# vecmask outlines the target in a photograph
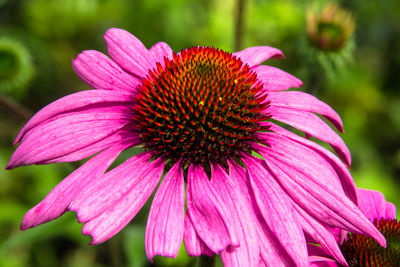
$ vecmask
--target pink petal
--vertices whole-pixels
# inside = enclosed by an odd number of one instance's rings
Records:
[[[244,194],[240,188],[247,185],[240,181],[243,179],[237,177],[238,173],[235,168],[231,168],[231,172],[229,176],[218,164],[213,164],[211,170],[212,174],[212,178],[211,182],[222,200],[223,198],[228,209],[233,212],[231,213],[235,223],[235,230],[238,235],[240,247],[235,248],[231,248],[221,252],[221,257],[225,266],[242,266],[247,264],[249,266],[256,266],[259,261],[259,254],[258,235],[255,223],[253,219],[255,219],[254,213],[251,208],[252,206],[248,194]]]
[[[38,125],[23,136],[21,143],[12,156],[7,166],[8,169],[14,168],[18,166],[33,164],[41,164],[41,162],[47,161],[67,155],[102,140],[120,130],[129,120],[129,108],[124,106],[108,106],[98,105],[100,106],[59,115]]]
[[[131,191],[131,189],[139,184],[143,182],[143,176],[146,176],[149,171],[149,165],[151,154],[147,153],[142,153],[132,157],[117,167],[97,179],[93,179],[86,187],[82,189],[80,193],[74,200],[69,207],[69,210],[76,212],[80,222],[86,222],[93,219],[111,207]]]
[[[102,175],[126,146],[116,145],[96,155],[60,182],[40,203],[30,210],[25,215],[20,228],[23,230],[34,227],[40,224],[53,220],[57,218],[67,211],[67,207],[75,197],[79,194],[80,190],[86,186],[92,180]]]
[[[295,166],[290,166],[285,163],[288,160],[276,154],[272,155],[263,155],[269,159],[265,161],[279,183],[296,203],[309,214],[314,217],[330,226],[335,227],[370,236],[378,241],[381,245],[385,246],[385,239],[381,234],[365,216],[341,191],[337,190],[333,187],[322,184],[315,181],[310,177],[300,171],[296,170]]]
[[[310,258],[309,256],[309,263],[310,261],[309,267],[341,267],[334,260],[327,258],[315,256],[311,256]]]
[[[240,58],[243,62],[243,63],[247,64],[251,67],[259,64],[269,59],[283,59],[284,57],[283,53],[278,49],[272,47],[266,46],[257,46],[255,47],[251,47],[244,49],[244,50],[233,53],[233,55]]]
[[[262,155],[266,155],[267,159],[271,155],[277,155],[284,159],[289,166],[293,166],[298,171],[306,175],[318,183],[324,184],[330,187],[334,190],[338,190],[343,194],[343,190],[339,179],[335,170],[332,165],[328,162],[316,152],[311,149],[297,143],[284,137],[272,132],[267,132],[262,135],[268,142],[268,146],[255,145],[256,149],[258,149]]]
[[[275,106],[304,111],[313,112],[317,113],[322,115],[330,121],[339,131],[343,132],[343,126],[342,121],[340,117],[330,106],[311,95],[303,92],[295,91],[290,91],[288,92],[270,92],[268,95],[268,100],[271,101],[271,106]]]
[[[115,103],[122,102],[130,103],[132,100],[132,96],[127,94],[122,93],[118,93],[106,90],[86,90],[88,91],[83,91],[66,96],[58,100],[53,102],[42,109],[33,116],[26,124],[22,129],[16,138],[14,144],[18,143],[27,132],[41,123],[57,115],[73,111],[77,109],[89,109],[97,104],[111,104]]]
[[[345,265],[340,265],[333,259],[328,255],[326,255],[325,251],[319,246],[318,245],[308,244],[309,258],[309,267],[333,267],[348,266],[347,262]]]
[[[268,107],[268,111],[272,118],[287,124],[298,129],[327,143],[331,145],[338,155],[350,166],[351,164],[351,156],[349,151],[347,147],[343,141],[336,132],[331,129],[327,124],[316,115],[310,112],[299,111],[297,110],[274,106]]]
[[[276,237],[278,241],[285,248],[291,248],[286,250],[294,263],[299,266],[307,266],[307,253],[306,244],[302,230],[300,226],[294,219],[292,207],[285,193],[276,181],[265,168],[262,160],[248,157],[242,158],[248,170],[248,175],[254,194],[257,205],[267,226]]]
[[[390,219],[396,219],[396,207],[393,203],[389,202],[386,202],[386,207],[385,218]]]
[[[317,144],[316,143],[301,137],[275,124],[267,122],[269,123],[264,123],[264,125],[269,127],[270,130],[298,143],[312,149],[317,152],[329,162],[330,162],[335,169],[338,175],[343,187],[343,189],[348,197],[358,206],[358,200],[357,189],[353,179],[350,173],[345,165],[332,153],[328,150]],[[260,133],[261,138],[265,140],[264,133]]]
[[[224,200],[220,199],[216,193],[216,189],[212,185],[202,167],[192,164],[189,168],[187,178],[187,208],[194,227],[198,235],[203,241],[213,252],[217,254],[231,246],[238,246],[238,241],[237,236],[234,230],[232,220],[230,216],[231,211],[227,210]]]
[[[268,226],[265,225],[265,222],[261,215],[253,198],[253,193],[251,188],[249,188],[250,184],[245,169],[241,167],[233,161],[228,161],[231,180],[230,179],[228,184],[233,183],[234,190],[238,191],[238,196],[241,196],[243,201],[246,202],[245,207],[246,211],[240,211],[241,216],[247,220],[248,226],[244,229],[251,232],[246,233],[246,238],[250,240],[253,238],[251,231],[256,231],[257,235],[257,242],[248,244],[249,249],[252,249],[258,250],[252,246],[257,245],[260,252],[261,260],[267,262],[269,266],[293,266],[294,264],[285,248],[276,240],[276,236],[272,233]],[[241,244],[236,250],[242,248]]]
[[[319,244],[331,255],[343,266],[347,266],[346,260],[343,256],[334,236],[319,222],[317,221],[294,203],[294,206],[297,212],[297,219],[301,224],[304,231],[313,237],[314,240]],[[310,250],[309,253],[310,256]]]
[[[166,58],[172,60],[173,58],[173,52],[169,45],[164,42],[158,42],[149,49],[150,55],[151,53],[155,61],[161,63],[163,66],[164,64],[164,58]]]
[[[358,188],[359,202],[359,207],[364,214],[365,214],[372,223],[374,219],[376,219],[385,218],[386,212],[386,201],[384,196],[381,192],[373,190],[359,189]]]
[[[268,92],[288,90],[290,88],[299,88],[303,85],[302,81],[290,74],[278,68],[270,66],[263,65],[259,65],[252,68],[253,71],[257,74],[257,78],[263,83],[263,88]]]
[[[115,133],[95,143],[91,144],[76,151],[70,153],[66,155],[59,157],[50,159],[45,161],[41,161],[40,164],[45,164],[61,162],[71,162],[80,160],[88,157],[96,153],[117,143],[124,143],[129,142],[131,146],[135,146],[141,144],[143,140],[139,136],[139,134],[132,131],[121,129]]]
[[[137,87],[141,84],[140,80],[122,70],[115,62],[102,53],[94,50],[86,50],[78,55],[77,58],[72,61],[72,65],[75,71],[81,79],[93,88],[100,89],[104,89],[131,92],[135,92]]]
[[[205,255],[210,257],[214,255],[214,254],[204,243],[197,234],[194,228],[188,212],[187,211],[185,218],[184,225],[185,223],[184,232],[184,240],[186,251],[189,256],[193,256],[198,257],[201,255]]]
[[[140,210],[157,186],[164,167],[163,160],[160,158],[139,170],[145,175],[141,176],[137,176],[135,170],[131,164],[127,169],[127,164],[123,164],[116,168],[118,170],[114,172],[114,179],[118,180],[125,176],[129,177],[136,182],[132,188],[113,205],[97,217],[87,222],[82,229],[82,233],[86,235],[90,234],[93,240],[91,244],[98,244],[107,240],[116,234],[130,222]],[[125,184],[119,183],[119,188],[123,189]],[[94,206],[92,207],[95,209],[98,207]],[[110,195],[107,197],[115,197]]]
[[[155,63],[153,57],[139,39],[123,29],[111,28],[105,33],[104,38],[107,45],[107,51],[114,61],[125,70],[141,78],[146,76],[148,74],[148,70],[154,67]]]
[[[168,172],[164,178],[154,197],[149,214],[147,222],[145,240],[147,257],[152,261],[153,257],[158,255],[175,258],[179,251],[183,238],[184,230],[185,188],[184,179],[182,171],[181,161],[178,161]]]

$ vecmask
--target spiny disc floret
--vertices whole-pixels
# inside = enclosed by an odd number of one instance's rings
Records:
[[[381,219],[379,220],[375,219],[374,224],[385,237],[387,242],[387,247],[385,248],[381,246],[372,238],[362,235],[349,233],[348,237],[340,247],[342,252],[350,267],[375,266],[400,266],[400,222],[394,219]]]
[[[175,161],[181,158],[187,163],[198,163],[203,164],[209,161],[224,162],[227,157],[236,158],[241,152],[248,152],[252,150],[251,143],[257,141],[255,132],[265,129],[258,123],[269,118],[261,113],[266,107],[265,95],[255,73],[239,59],[224,51],[208,47],[193,47],[174,54],[172,60],[164,58],[164,64],[157,63],[157,68],[149,72],[138,91],[133,109],[135,122],[139,133],[147,149],[152,150],[156,157],[161,156]]]

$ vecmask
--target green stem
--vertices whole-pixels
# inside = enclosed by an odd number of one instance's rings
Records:
[[[310,94],[315,94],[318,90],[321,84],[322,80],[322,75],[324,74],[319,73],[314,67],[310,67],[309,69],[309,73],[308,82],[306,89],[306,92]]]
[[[1,106],[15,114],[19,117],[24,120],[26,120],[30,119],[33,114],[34,113],[24,106],[12,100],[5,97],[4,95],[0,94],[0,106]]]
[[[246,6],[246,1],[244,0],[237,0],[236,10],[235,23],[235,38],[234,47],[235,51],[238,51],[242,49],[244,32],[244,14]]]

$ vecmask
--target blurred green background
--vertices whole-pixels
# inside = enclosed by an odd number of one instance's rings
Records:
[[[5,166],[14,149],[12,145],[13,140],[30,115],[49,103],[67,94],[90,88],[73,73],[70,60],[84,49],[95,49],[106,52],[102,36],[109,27],[122,27],[134,34],[148,47],[159,41],[165,41],[176,51],[195,45],[208,45],[232,51],[238,46],[242,48],[259,45],[268,45],[280,48],[286,54],[286,60],[268,62],[295,75],[304,81],[303,91],[309,91],[336,109],[344,121],[345,133],[341,135],[352,153],[353,161],[351,171],[358,186],[382,191],[388,200],[400,207],[400,30],[400,0],[369,1],[359,0],[336,2],[353,14],[356,27],[353,37],[340,52],[321,52],[307,41],[306,10],[311,6],[323,6],[327,1],[263,0],[245,0],[241,13],[237,11],[241,1],[231,0],[220,1],[216,0],[131,0],[0,0],[0,166]],[[144,232],[147,213],[146,208],[123,230],[111,240],[101,245],[89,246],[90,238],[80,235],[81,226],[71,212],[55,221],[24,232],[19,231],[18,227],[25,213],[36,204],[64,177],[80,164],[63,163],[44,166],[29,166],[10,171],[0,170],[0,266],[151,266],[144,254]],[[187,257],[183,249],[176,261],[160,258],[155,259],[154,266],[187,266],[193,264],[193,259]],[[236,34],[238,13],[244,17],[239,32],[239,42]]]

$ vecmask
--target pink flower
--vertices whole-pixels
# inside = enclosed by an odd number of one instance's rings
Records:
[[[176,257],[183,239],[189,256],[221,254],[225,266],[255,266],[261,264],[272,266],[308,266],[308,258],[305,235],[310,235],[325,247],[338,260],[343,260],[334,238],[328,229],[334,227],[371,236],[384,245],[385,239],[356,206],[357,196],[354,184],[346,165],[350,165],[350,153],[339,135],[314,113],[321,114],[342,132],[342,120],[328,105],[305,93],[285,90],[303,85],[300,80],[277,68],[259,64],[267,59],[283,57],[282,51],[269,47],[253,47],[231,54],[214,48],[193,47],[175,54],[167,44],[161,42],[148,49],[134,36],[122,29],[110,29],[104,34],[110,58],[97,51],[84,51],[72,62],[76,73],[95,90],[84,91],[67,96],[50,104],[39,112],[22,128],[14,143],[21,143],[10,159],[6,169],[24,165],[74,161],[95,155],[53,189],[46,198],[25,215],[20,229],[27,229],[57,218],[68,210],[76,212],[79,222],[84,223],[83,232],[93,238],[92,244],[101,243],[115,235],[133,219],[162,180],[154,197],[148,217],[145,240],[147,256],[150,260],[156,255]],[[345,164],[328,150],[277,125],[271,119],[285,123],[330,144]],[[145,147],[145,152],[135,155],[111,171],[109,167],[122,151],[135,146]]]
[[[375,241],[363,235],[351,233],[347,234],[342,232],[336,228],[332,229],[341,250],[347,261],[350,266],[398,266],[400,263],[400,249],[398,245],[400,240],[400,223],[396,219],[396,208],[393,203],[386,201],[382,193],[374,190],[358,189],[359,201],[359,206],[361,210],[368,218],[382,233],[386,237],[387,243],[387,248],[382,247]],[[329,266],[336,267],[344,265],[347,266],[347,264],[340,264],[334,259],[322,248],[318,246],[309,244],[310,266],[322,267]]]

